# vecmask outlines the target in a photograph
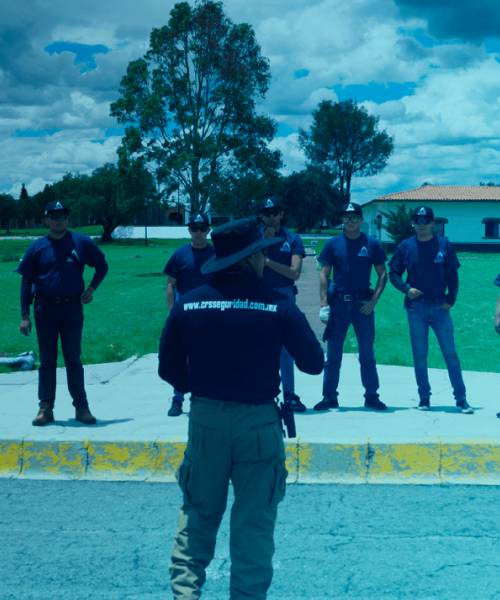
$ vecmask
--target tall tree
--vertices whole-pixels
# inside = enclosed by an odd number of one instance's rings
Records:
[[[144,57],[130,63],[121,83],[119,100],[111,104],[111,115],[126,126],[126,144],[149,164],[155,166],[158,183],[166,187],[178,182],[183,193],[190,198],[191,210],[205,210],[208,202],[217,194],[221,182],[239,167],[241,160],[240,149],[246,147],[258,156],[268,157],[273,154],[267,147],[278,129],[271,118],[256,115],[256,104],[264,98],[270,82],[269,61],[262,56],[252,28],[247,24],[234,24],[224,13],[222,3],[209,0],[198,0],[193,8],[186,1],[174,5],[168,25],[152,31],[149,50]]]
[[[10,220],[16,216],[18,207],[16,202],[12,196],[8,194],[0,194],[0,228],[5,228],[8,235],[10,232]]]
[[[343,204],[349,201],[352,177],[371,176],[383,170],[394,148],[393,138],[378,130],[378,117],[369,114],[365,108],[357,105],[356,101],[348,100],[336,103],[326,100],[321,102],[313,114],[313,123],[309,132],[299,130],[299,143],[311,165],[327,169],[338,182]]]
[[[18,205],[17,211],[20,218],[28,221],[34,217],[32,203],[27,191],[24,183],[23,182]]]
[[[285,179],[282,194],[285,212],[296,222],[297,232],[309,232],[318,223],[320,227],[324,218],[328,221],[340,220],[341,204],[340,194],[338,188],[332,187],[332,176],[318,169],[310,168],[298,173],[294,173]]]

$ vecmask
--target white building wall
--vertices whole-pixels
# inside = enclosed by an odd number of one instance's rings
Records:
[[[500,202],[466,202],[462,201],[452,202],[441,202],[425,201],[425,205],[433,209],[436,218],[444,218],[449,221],[445,224],[445,236],[453,243],[486,243],[498,244],[500,239],[485,239],[485,225],[482,221],[486,218],[500,218]],[[407,209],[420,205],[421,202],[406,201],[392,202],[376,202],[363,208],[363,216],[365,220],[363,224],[363,232],[378,238],[381,242],[393,242],[385,229],[376,230],[377,218],[381,210],[385,212],[391,210],[395,211],[397,206],[404,203]],[[386,223],[387,219],[383,216],[382,223]]]

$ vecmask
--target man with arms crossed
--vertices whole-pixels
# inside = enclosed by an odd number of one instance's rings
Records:
[[[262,280],[268,286],[284,294],[294,302],[297,289],[295,283],[300,277],[305,250],[300,236],[291,232],[280,224],[284,215],[279,198],[266,197],[261,204],[261,217],[265,225],[263,233],[265,239],[276,237],[283,238],[281,243],[269,247]],[[306,407],[295,393],[294,380],[294,360],[283,346],[280,361],[280,367],[284,397],[285,402],[291,403],[294,412],[306,412]]]
[[[213,276],[201,274],[201,267],[214,253],[213,247],[207,241],[207,237],[210,232],[208,215],[198,212],[191,215],[188,224],[189,232],[192,240],[190,244],[183,246],[175,251],[165,267],[163,272],[168,275],[166,291],[166,300],[169,314],[176,301],[180,299],[183,295],[201,285],[209,283]],[[185,395],[175,389],[171,407],[168,412],[168,416],[178,416],[182,414],[182,407]]]
[[[310,374],[320,374],[323,367],[323,352],[305,317],[291,300],[262,283],[266,248],[283,242],[281,238],[264,239],[256,219],[239,219],[218,227],[212,234],[215,255],[202,268],[203,274],[215,273],[211,283],[192,290],[175,304],[167,320],[161,339],[159,357],[159,376],[183,393],[192,392],[187,447],[178,472],[178,481],[184,496],[172,552],[171,575],[172,590],[175,600],[194,600],[200,597],[206,577],[205,571],[214,556],[216,537],[226,507],[229,483],[233,484],[235,500],[231,511],[230,532],[231,575],[230,600],[265,600],[273,575],[274,533],[278,504],[284,496],[286,475],[284,446],[278,411],[274,399],[278,396],[280,383],[279,369],[281,348],[285,346],[301,370]]]
[[[30,316],[31,292],[35,288],[35,301],[34,310],[41,365],[39,371],[39,412],[32,423],[36,426],[42,426],[54,421],[53,411],[56,391],[56,373],[59,336],[66,366],[68,387],[76,412],[76,420],[88,425],[97,423],[90,411],[84,386],[84,372],[80,358],[84,315],[82,306],[93,301],[93,294],[106,275],[108,268],[104,255],[91,239],[85,235],[67,231],[69,210],[63,202],[53,200],[45,208],[45,223],[49,230],[49,234],[33,242],[26,252],[17,270],[23,276],[21,288],[21,307],[22,317],[20,332],[29,337],[32,327]],[[94,267],[96,272],[89,286],[85,289],[83,274],[85,264]]]
[[[380,401],[378,393],[379,383],[373,349],[375,336],[374,309],[386,285],[387,277],[385,264],[387,257],[379,241],[361,232],[360,229],[363,222],[362,209],[359,204],[349,202],[342,207],[342,221],[344,225],[344,232],[328,240],[318,260],[322,265],[320,280],[320,294],[321,302],[320,319],[327,323],[324,338],[327,343],[327,360],[325,364],[323,386],[323,400],[314,406],[314,410],[319,411],[339,408],[337,387],[338,388],[344,341],[350,324],[353,324],[358,343],[362,383],[365,389],[365,407],[374,410],[386,410],[386,405]],[[375,290],[370,289],[370,278],[373,265],[378,276]],[[329,303],[328,299],[329,279],[332,267],[334,291]]]
[[[449,313],[456,301],[459,286],[458,271],[460,264],[452,246],[446,238],[432,233],[435,226],[433,209],[426,206],[419,206],[413,210],[412,223],[417,235],[401,241],[389,263],[390,270],[389,275],[391,283],[406,296],[404,304],[407,311],[414,362],[414,367],[420,401],[418,408],[422,410],[429,410],[430,406],[431,389],[428,377],[427,364],[429,327],[434,330],[447,366],[457,408],[463,413],[470,414],[474,412],[466,400],[466,389],[463,381],[460,363],[455,346],[452,321]],[[407,271],[406,283],[401,277]]]

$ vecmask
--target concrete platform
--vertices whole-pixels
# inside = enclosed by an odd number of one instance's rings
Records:
[[[500,408],[498,393],[500,374],[464,372],[469,402],[476,410],[474,416],[457,413],[446,371],[431,369],[432,407],[429,412],[419,412],[413,370],[407,367],[379,366],[382,399],[389,407],[386,412],[375,412],[364,408],[358,361],[355,354],[346,354],[343,361],[339,391],[340,411],[316,412],[311,409],[321,398],[322,376],[308,376],[296,370],[296,390],[309,410],[296,416],[297,439],[286,440],[289,482],[398,483],[455,483],[500,484],[500,420],[495,417]],[[0,477],[172,481],[185,447],[187,432],[187,413],[175,419],[167,416],[173,389],[157,376],[157,354],[152,354],[118,363],[85,367],[86,384],[90,405],[98,421],[94,427],[75,422],[74,411],[67,388],[64,369],[58,369],[58,395],[55,410],[56,421],[42,428],[32,427],[31,422],[37,411],[37,372],[0,374]]]

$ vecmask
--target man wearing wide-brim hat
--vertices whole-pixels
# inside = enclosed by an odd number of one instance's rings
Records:
[[[202,266],[202,273],[214,273],[213,281],[186,294],[173,306],[162,335],[159,356],[159,375],[182,393],[192,393],[187,448],[178,472],[178,480],[184,496],[172,553],[171,574],[173,595],[175,599],[199,598],[205,578],[205,570],[214,556],[216,535],[226,507],[229,482],[233,484],[235,499],[231,514],[231,564],[230,599],[265,599],[272,577],[273,538],[278,504],[284,496],[286,475],[284,446],[281,427],[275,400],[281,390],[279,373],[281,346],[285,346],[301,371],[311,374],[321,374],[324,360],[323,352],[305,317],[291,300],[261,283],[266,247],[283,241],[278,238],[264,239],[255,219],[240,219],[221,226],[211,233],[215,255]]]

